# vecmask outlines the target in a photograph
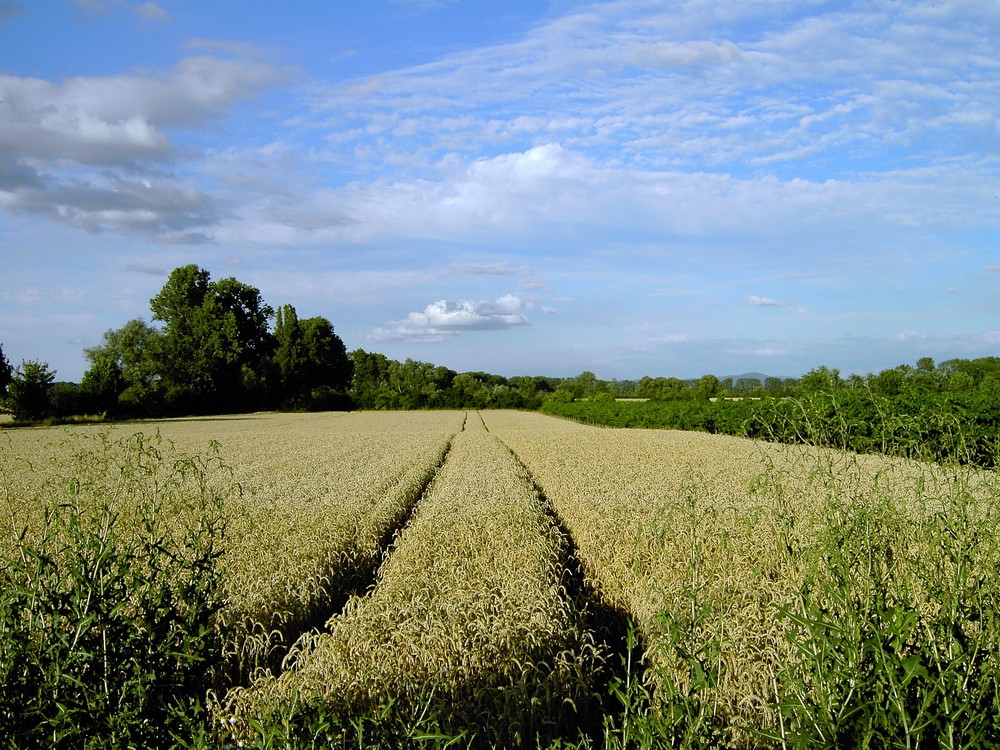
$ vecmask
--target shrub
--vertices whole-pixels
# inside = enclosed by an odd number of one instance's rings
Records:
[[[55,373],[49,370],[47,363],[35,361],[24,361],[15,372],[13,378],[8,387],[8,406],[17,421],[36,421],[50,415],[52,410],[51,391]]]

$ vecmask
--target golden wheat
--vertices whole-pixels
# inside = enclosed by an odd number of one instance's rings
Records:
[[[368,596],[354,598],[343,613],[331,618],[326,632],[306,640],[280,679],[261,681],[248,690],[232,693],[227,710],[232,717],[317,698],[343,712],[371,710],[394,701],[398,709],[418,710],[421,699],[433,694],[437,713],[461,715],[467,721],[483,712],[506,712],[530,724],[532,709],[543,714],[561,702],[586,681],[594,663],[568,656],[571,648],[587,650],[564,587],[566,543],[514,455],[484,429],[481,419],[473,413],[466,430],[456,436],[446,460],[380,569],[377,584]]]
[[[684,647],[715,642],[721,683],[711,699],[717,716],[737,728],[773,725],[775,672],[791,655],[778,607],[789,602],[802,583],[801,550],[808,550],[825,526],[824,503],[845,497],[859,503],[881,493],[901,498],[915,515],[934,512],[935,482],[943,493],[948,477],[911,462],[804,447],[790,447],[704,433],[594,428],[534,414],[498,411],[485,413],[486,425],[519,456],[571,535],[586,576],[606,604],[628,613],[641,629],[651,658],[664,660],[664,644],[680,632],[691,639]],[[984,498],[995,492],[995,480],[979,473],[978,488]],[[682,683],[689,676],[675,664],[666,664],[668,677]],[[665,627],[663,613],[673,625]]]
[[[44,505],[82,472],[103,487],[103,497],[155,491],[156,476],[139,473],[132,477],[139,485],[116,489],[125,474],[119,468],[130,434],[159,434],[157,444],[167,466],[182,457],[203,454],[211,443],[219,458],[208,466],[209,479],[226,498],[228,530],[224,561],[229,603],[223,614],[233,635],[234,666],[245,675],[266,664],[280,642],[307,627],[327,603],[355,583],[359,571],[376,567],[386,535],[401,522],[438,464],[452,435],[462,427],[462,412],[428,412],[410,415],[379,413],[300,415],[264,415],[194,420],[172,420],[108,427],[83,426],[66,429],[17,430],[7,437],[0,468],[0,495],[5,501],[10,531],[3,536],[8,547],[23,529],[29,538],[44,526]]]
[[[9,552],[21,532],[30,540],[44,528],[44,505],[67,494],[111,498],[125,510],[132,495],[198,493],[200,481],[224,499],[229,531],[223,560],[228,582],[227,622],[237,631],[231,644],[244,679],[287,639],[312,626],[382,561],[376,586],[297,644],[281,676],[265,676],[231,695],[221,715],[244,718],[313,699],[348,712],[381,707],[392,701],[415,712],[432,693],[442,714],[460,719],[485,710],[514,717],[526,701],[540,713],[587,693],[588,670],[601,662],[591,638],[582,630],[579,603],[566,595],[567,553],[576,552],[586,583],[603,606],[626,613],[639,627],[650,662],[659,667],[652,685],[690,687],[691,674],[679,649],[707,645],[720,681],[705,694],[717,719],[732,728],[731,745],[752,736],[739,731],[775,725],[775,688],[781,666],[795,659],[779,609],[801,592],[809,556],[837,516],[856,508],[891,509],[901,579],[940,541],[930,533],[906,536],[906,526],[946,515],[958,491],[975,500],[970,506],[990,521],[1000,505],[996,473],[953,469],[823,449],[783,446],[700,433],[592,428],[537,414],[438,412],[276,415],[15,431],[0,436],[0,510],[5,520],[0,552]],[[158,438],[142,443],[152,454],[139,472],[126,467],[130,436],[140,431]],[[409,523],[388,549],[391,534],[413,511]],[[186,461],[198,470],[186,474],[170,470]],[[521,730],[543,721],[528,714]],[[979,565],[996,563],[994,550]],[[182,502],[175,523],[185,523]],[[905,585],[925,585],[911,575]]]

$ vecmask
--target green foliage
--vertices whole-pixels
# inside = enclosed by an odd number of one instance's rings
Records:
[[[994,468],[1000,451],[1000,381],[994,378],[991,358],[969,362],[956,359],[936,368],[927,357],[915,368],[903,366],[864,378],[841,379],[838,372],[822,366],[805,375],[798,386],[782,385],[786,393],[777,395],[765,389],[760,397],[707,397],[709,393],[718,392],[718,383],[707,375],[694,387],[681,388],[676,384],[638,381],[643,392],[662,395],[643,402],[600,399],[572,400],[572,391],[560,388],[557,396],[547,398],[541,408],[547,413],[605,426],[695,430],[765,439],[770,441],[834,447],[861,453],[875,452],[922,460],[955,462]]]
[[[7,405],[17,421],[36,421],[49,416],[52,412],[51,395],[55,372],[49,370],[47,363],[36,361],[24,361],[15,371],[8,388]]]
[[[229,278],[212,283],[208,272],[192,264],[175,269],[162,289],[150,302],[153,319],[164,323],[159,356],[159,371],[165,383],[164,396],[168,410],[180,413],[238,410],[247,406],[253,395],[246,392],[244,370],[261,371],[271,354],[271,340],[267,324],[274,311],[262,301],[259,290]]]
[[[3,353],[2,345],[0,345],[0,399],[6,396],[8,387],[13,377],[13,369]]]
[[[428,749],[461,748],[473,746],[475,737],[469,730],[452,733],[443,731],[434,712],[430,710],[411,715],[400,715],[392,701],[379,708],[349,717],[331,710],[320,701],[311,701],[300,705],[277,710],[262,720],[253,721],[250,736],[242,740],[240,746],[262,750],[293,748],[339,749],[360,748],[376,750],[397,750],[401,748],[424,748]]]
[[[335,334],[333,326],[325,317],[315,317],[299,320],[293,306],[285,305],[277,311],[274,339],[276,343],[273,359],[277,382],[277,400],[285,408],[343,408],[350,404],[345,394],[352,381],[355,363],[348,355],[341,339]]]
[[[91,410],[99,412],[150,415],[159,413],[162,400],[162,385],[160,378],[162,351],[162,333],[138,318],[130,321],[120,328],[107,331],[104,335],[102,344],[84,350],[84,355],[92,365],[83,375],[80,388],[89,400]]]
[[[0,717],[9,747],[184,747],[197,730],[213,669],[221,653],[221,636],[215,626],[215,614],[223,604],[219,559],[224,528],[221,502],[205,485],[205,463],[198,458],[174,457],[168,465],[157,440],[138,436],[116,443],[102,442],[96,450],[80,452],[78,471],[66,481],[64,492],[49,503],[41,536],[33,542],[22,529],[15,553],[0,563]],[[171,516],[186,512],[189,523],[180,530],[170,524]],[[134,491],[123,507],[109,491]]]
[[[84,350],[90,365],[81,383],[81,404],[91,411],[128,416],[153,416],[251,410],[265,408],[350,408],[348,393],[354,365],[331,322],[320,316],[300,320],[290,304],[279,309],[273,334],[267,325],[274,312],[261,298],[260,291],[233,278],[212,281],[208,272],[192,264],[175,269],[159,293],[150,302],[153,320],[161,322],[163,328],[155,328],[136,318],[119,329],[106,331],[102,344]]]
[[[778,678],[781,723],[763,736],[792,748],[994,747],[1000,743],[1000,590],[995,573],[1000,554],[996,537],[997,507],[979,507],[961,476],[955,476],[937,511],[913,520],[888,494],[871,499],[849,497],[836,490],[835,476],[821,477],[835,491],[828,493],[824,531],[817,548],[800,551],[808,566],[806,579],[794,601],[781,609],[797,658],[782,669]]]

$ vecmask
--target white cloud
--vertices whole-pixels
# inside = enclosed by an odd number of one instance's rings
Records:
[[[637,351],[644,352],[651,352],[666,347],[694,342],[694,337],[686,333],[670,333],[668,334],[652,335],[628,344],[627,348]]]
[[[410,313],[406,319],[391,322],[388,326],[375,328],[369,335],[369,339],[376,342],[395,341],[424,342],[440,342],[465,330],[496,330],[529,324],[526,312],[532,309],[533,305],[516,295],[506,294],[494,301],[449,301],[441,300],[428,304],[423,311]]]
[[[224,113],[235,102],[252,96],[283,79],[280,71],[272,66],[256,62],[199,56],[182,59],[170,72],[159,76],[124,75],[92,78],[72,78],[59,85],[42,79],[0,75],[0,149],[28,157],[65,161],[81,164],[110,165],[136,160],[164,160],[174,149],[164,130],[168,128],[198,126]]]
[[[511,267],[507,261],[500,261],[491,263],[453,263],[451,267],[455,270],[464,273],[479,275],[518,276],[529,275],[533,272],[526,264],[519,267]]]
[[[925,338],[926,337],[919,332],[914,330],[906,330],[887,335],[886,338],[893,341],[903,342],[915,339]]]
[[[777,357],[786,356],[789,352],[788,348],[776,346],[760,346],[762,347],[752,348],[739,353],[755,356],[766,357]]]
[[[752,295],[747,296],[747,302],[752,306],[777,307],[784,307],[789,306],[794,303],[780,301],[767,297]]]
[[[10,211],[36,214],[93,232],[114,229],[130,233],[145,233],[171,243],[203,242],[208,238],[202,230],[219,219],[214,198],[201,189],[179,184],[174,177],[162,171],[161,165],[177,160],[178,152],[168,133],[171,129],[203,126],[207,121],[224,113],[230,106],[281,80],[281,72],[267,64],[202,56],[183,59],[170,71],[158,76],[123,75],[97,78],[73,78],[58,84],[43,79],[0,75],[0,152],[7,154],[0,173],[0,205]]]

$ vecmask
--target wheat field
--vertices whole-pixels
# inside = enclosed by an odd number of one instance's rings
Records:
[[[932,653],[946,585],[974,586],[986,613],[999,609],[997,525],[1000,501],[996,474],[699,433],[595,428],[529,412],[436,412],[275,415],[9,431],[0,436],[0,487],[6,546],[42,524],[44,502],[72,486],[77,496],[110,497],[124,508],[135,495],[164,493],[168,477],[155,466],[196,462],[191,478],[220,496],[228,526],[223,563],[226,573],[231,690],[216,705],[217,720],[235,737],[273,712],[320,704],[345,715],[392,710],[412,718],[432,710],[448,727],[472,727],[494,745],[522,745],[535,735],[554,736],[608,709],[607,681],[617,674],[641,682],[653,705],[673,706],[667,714],[696,724],[708,743],[736,747],[767,746],[789,721],[781,709],[790,694],[812,696],[818,689],[802,639],[818,597],[826,602],[815,611],[838,613],[883,596],[896,611],[905,604],[927,624]],[[124,483],[123,456],[137,434],[144,434],[151,470]],[[608,616],[634,624],[641,654],[634,665],[624,644],[600,629]],[[978,616],[969,632],[990,641],[998,623]],[[184,496],[186,474],[173,472],[171,496]],[[910,629],[900,659],[914,651],[923,635]],[[184,524],[183,503],[174,520]]]

